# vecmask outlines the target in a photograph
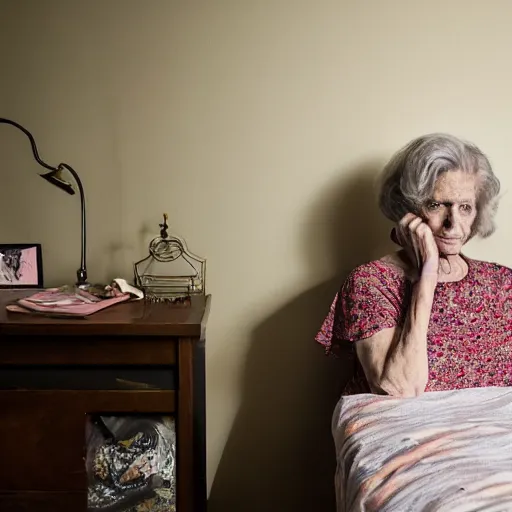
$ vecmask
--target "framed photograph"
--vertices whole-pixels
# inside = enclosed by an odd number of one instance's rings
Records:
[[[8,288],[12,289],[29,288],[43,288],[42,248],[40,244],[0,244],[0,288],[4,289]]]

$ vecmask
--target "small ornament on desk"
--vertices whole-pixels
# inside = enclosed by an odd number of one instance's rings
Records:
[[[169,227],[167,223],[168,215],[163,213],[163,223],[159,223],[160,235],[152,240],[149,245],[149,255],[134,264],[135,282],[137,287],[143,291],[145,299],[152,302],[189,302],[192,295],[205,295],[205,282],[206,260],[189,251],[185,241],[177,235],[169,235],[168,231]]]

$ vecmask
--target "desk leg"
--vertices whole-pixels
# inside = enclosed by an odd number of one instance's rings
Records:
[[[196,486],[195,491],[196,500],[195,507],[195,512],[206,512],[207,506],[206,455],[206,400],[205,377],[205,340],[197,340],[194,344],[194,403],[193,407],[194,425],[194,481]]]
[[[181,338],[178,347],[179,380],[177,430],[177,462],[178,466],[177,489],[177,512],[206,512],[206,479],[205,406],[205,356],[204,343],[196,339]]]

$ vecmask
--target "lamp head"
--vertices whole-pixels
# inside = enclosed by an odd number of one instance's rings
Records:
[[[67,192],[68,194],[72,195],[76,194],[72,184],[62,178],[60,165],[57,170],[52,171],[39,175],[43,178],[52,184]]]

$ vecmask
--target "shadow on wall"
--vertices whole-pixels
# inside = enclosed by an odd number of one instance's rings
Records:
[[[332,259],[330,268],[336,268],[336,277],[304,293],[277,311],[254,330],[245,368],[242,403],[226,445],[211,489],[208,510],[214,512],[335,511],[334,485],[335,457],[331,433],[332,412],[348,370],[341,360],[325,357],[321,348],[313,339],[343,279],[351,268],[375,256],[375,251],[386,246],[385,252],[390,252],[389,227],[377,208],[373,193],[372,182],[380,166],[370,165],[355,170],[339,187],[331,186],[312,211],[304,237],[306,255],[314,270],[327,263],[326,256]]]

